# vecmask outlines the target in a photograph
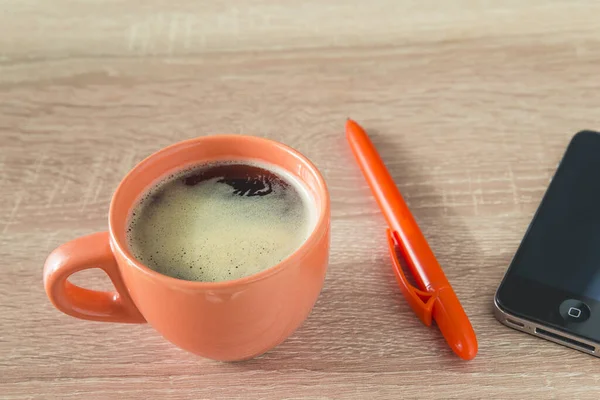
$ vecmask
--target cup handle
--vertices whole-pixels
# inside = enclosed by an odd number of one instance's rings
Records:
[[[55,249],[48,257],[44,266],[43,276],[45,289],[48,297],[55,307],[66,314],[82,319],[109,322],[143,323],[145,320],[131,299],[123,281],[110,245],[108,232],[100,232],[73,240]],[[69,276],[76,272],[91,268],[101,268],[109,277],[117,291],[111,292],[99,291],[82,288],[68,281]]]

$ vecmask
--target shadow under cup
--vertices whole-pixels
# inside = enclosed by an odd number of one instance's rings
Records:
[[[121,182],[112,199],[109,214],[109,231],[80,238],[59,247],[49,256],[44,269],[45,288],[49,298],[58,309],[70,315],[84,319],[121,322],[147,322],[172,343],[195,354],[218,360],[230,361],[252,358],[271,349],[291,335],[308,316],[322,288],[328,263],[330,236],[330,201],[325,181],[314,165],[298,152],[280,143],[257,137],[237,135],[218,135],[197,138],[175,144],[159,151],[139,163]],[[137,261],[128,249],[126,235],[128,218],[138,199],[156,182],[169,174],[201,163],[233,160],[254,160],[276,165],[297,177],[308,189],[317,212],[317,221],[311,234],[297,250],[278,264],[247,277],[224,282],[201,282],[180,280],[156,272]],[[99,292],[78,287],[68,282],[68,276],[77,271],[95,267],[104,269],[114,283],[117,293]]]

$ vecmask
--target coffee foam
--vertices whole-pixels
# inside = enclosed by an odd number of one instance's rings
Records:
[[[127,234],[130,249],[136,258],[159,273],[186,280],[215,282],[236,279],[252,275],[277,264],[296,250],[308,238],[316,223],[316,208],[313,200],[307,189],[295,176],[273,165],[254,162],[242,161],[201,165],[174,174],[155,185],[144,195],[132,213]],[[253,166],[269,171],[275,179],[269,182],[269,194],[233,191],[232,186],[223,183],[222,176],[215,176],[198,183],[192,181],[199,171],[210,171],[215,167],[240,164]]]

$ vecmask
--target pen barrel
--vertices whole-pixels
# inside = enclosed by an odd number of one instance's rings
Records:
[[[396,186],[394,181],[369,137],[360,126],[352,121],[347,122],[347,140],[359,166],[390,228],[398,233],[401,240],[400,246],[406,261],[421,289],[429,290],[449,285],[448,281],[407,205]]]

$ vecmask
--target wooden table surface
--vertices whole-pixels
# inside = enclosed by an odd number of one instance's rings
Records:
[[[571,136],[580,129],[600,129],[600,3],[593,1],[474,1],[368,1],[267,0],[214,2],[193,0],[143,1],[107,0],[72,1],[5,0],[0,8],[0,299],[0,399],[300,398],[325,399],[474,398],[599,399],[600,359],[505,328],[492,315],[493,295]],[[293,146],[313,160],[325,175],[332,195],[333,234],[330,265],[324,289],[310,318],[290,339],[257,360],[226,364],[190,355],[163,340],[150,326],[86,322],[63,315],[51,306],[42,288],[42,265],[48,253],[62,242],[106,228],[109,197],[124,174],[145,156],[173,142],[201,135],[238,132],[272,138]],[[476,359],[465,363],[453,355],[437,330],[424,327],[414,316],[395,284],[384,242],[384,222],[343,138],[344,118],[355,117],[369,130],[478,332],[480,350]],[[74,280],[94,288],[110,287],[101,272],[74,276]]]

